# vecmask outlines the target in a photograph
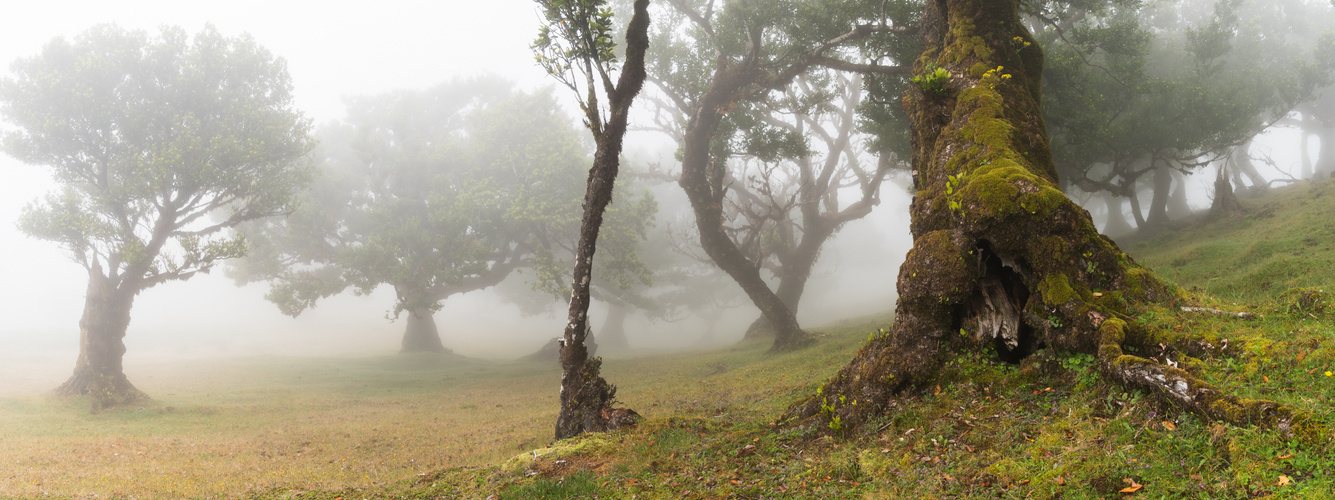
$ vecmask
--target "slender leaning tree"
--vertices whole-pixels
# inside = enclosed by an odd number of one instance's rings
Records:
[[[589,173],[580,229],[576,247],[567,325],[564,330],[560,358],[563,369],[560,410],[555,433],[557,439],[572,437],[587,431],[602,431],[616,424],[610,413],[616,390],[600,376],[600,358],[590,358],[584,342],[589,330],[587,314],[589,305],[593,258],[604,213],[611,201],[631,105],[645,82],[645,54],[648,47],[648,0],[634,0],[632,18],[626,31],[623,63],[616,81],[612,79],[615,68],[617,47],[613,37],[612,12],[604,0],[536,0],[544,12],[547,21],[534,45],[538,63],[574,93],[585,115],[584,120],[596,143],[595,157]],[[606,114],[598,99],[601,93],[606,100]]]
[[[915,242],[899,272],[896,317],[890,332],[872,338],[853,360],[812,396],[792,406],[786,418],[801,425],[820,425],[836,430],[858,428],[886,408],[897,393],[932,383],[951,351],[979,349],[991,343],[1004,358],[1021,359],[1041,346],[1096,355],[1100,373],[1125,386],[1139,388],[1205,417],[1240,424],[1262,424],[1294,432],[1309,422],[1303,414],[1269,401],[1241,400],[1176,367],[1127,352],[1201,356],[1212,347],[1195,334],[1177,334],[1137,320],[1138,313],[1156,309],[1170,316],[1195,299],[1137,264],[1094,228],[1088,213],[1060,192],[1040,106],[1043,55],[1017,14],[1018,0],[929,0],[920,25],[924,51],[915,64],[915,82],[905,103],[912,120],[914,200],[911,206],[911,230]]]
[[[123,374],[122,361],[131,308],[137,294],[152,286],[210,271],[218,261],[243,255],[248,245],[229,230],[241,222],[290,212],[295,193],[308,183],[312,172],[303,158],[312,147],[309,122],[293,107],[287,66],[247,36],[226,38],[210,26],[192,37],[180,28],[165,28],[155,37],[105,24],[88,30],[71,41],[57,37],[39,55],[14,62],[11,76],[0,83],[0,111],[17,129],[4,135],[3,150],[25,163],[48,166],[61,189],[26,207],[18,227],[29,235],[59,243],[89,274],[86,301],[80,324],[80,353],[72,377],[56,390],[63,395],[92,395],[101,406],[128,403],[145,397]]]

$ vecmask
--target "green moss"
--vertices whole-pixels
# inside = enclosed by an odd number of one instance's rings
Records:
[[[1038,291],[1042,296],[1044,303],[1052,307],[1058,307],[1080,298],[1065,275],[1055,274],[1048,274],[1038,286]]]
[[[512,474],[518,473],[531,467],[539,460],[555,460],[573,456],[599,455],[613,452],[616,448],[615,441],[606,433],[587,433],[576,437],[556,442],[550,446],[525,452],[515,456],[503,463],[499,468],[504,472]]]

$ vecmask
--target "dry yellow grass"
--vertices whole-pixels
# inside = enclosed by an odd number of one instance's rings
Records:
[[[155,400],[140,407],[93,413],[86,401],[58,399],[44,394],[66,375],[53,367],[44,375],[11,366],[0,368],[0,377],[20,370],[29,375],[25,386],[0,391],[0,496],[38,497],[46,494],[79,498],[224,498],[272,488],[328,490],[388,483],[445,467],[497,464],[520,452],[550,444],[558,404],[559,368],[552,364],[498,363],[453,357],[391,355],[356,359],[310,358],[164,359],[127,361],[128,376]],[[773,414],[837,368],[827,362],[832,351],[852,351],[858,339],[822,342],[813,352],[767,357],[765,342],[754,342],[718,351],[606,360],[605,373],[627,405],[647,416],[690,415],[724,418]]]

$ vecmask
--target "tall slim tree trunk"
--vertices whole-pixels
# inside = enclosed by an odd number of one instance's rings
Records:
[[[130,314],[135,292],[120,292],[112,280],[102,274],[100,265],[95,263],[90,271],[84,311],[80,323],[80,353],[72,376],[54,391],[58,394],[91,396],[100,407],[104,407],[131,403],[148,397],[129,382],[123,371],[123,357],[126,351],[123,341],[130,321]]]
[[[617,427],[622,422],[613,409],[616,389],[602,378],[600,372],[601,358],[590,357],[585,341],[589,333],[588,313],[593,260],[598,236],[606,207],[611,201],[631,105],[646,79],[645,54],[648,47],[648,0],[635,0],[634,13],[626,32],[626,51],[620,76],[615,88],[607,88],[609,114],[606,123],[598,126],[600,109],[591,104],[588,110],[596,144],[594,161],[588,177],[580,232],[577,242],[568,320],[563,332],[560,359],[563,370],[560,397],[561,406],[555,428],[555,437],[560,440],[588,432],[598,432]],[[589,88],[590,96],[597,91]]]
[[[911,87],[905,105],[911,118],[915,196],[910,211],[914,244],[899,272],[896,316],[890,332],[870,338],[852,361],[813,395],[790,408],[786,421],[837,432],[861,428],[870,417],[881,415],[898,392],[931,385],[951,350],[974,351],[991,344],[1008,361],[1018,361],[1041,346],[1097,356],[1099,372],[1127,387],[1143,389],[1208,418],[1293,429],[1311,424],[1307,417],[1275,403],[1240,399],[1215,388],[1180,369],[1127,353],[1123,348],[1148,350],[1161,342],[1187,350],[1195,339],[1167,339],[1136,321],[1136,307],[1159,307],[1170,311],[1191,300],[1186,293],[1136,264],[1096,230],[1088,214],[1060,192],[1041,112],[1042,51],[1018,17],[1017,0],[931,0],[926,3],[922,26],[924,55],[915,63],[915,74],[932,73],[928,62],[951,72],[941,86]]]
[[[443,344],[435,322],[433,312],[428,307],[417,307],[409,310],[401,349],[402,353],[424,352],[441,353],[451,352]]]

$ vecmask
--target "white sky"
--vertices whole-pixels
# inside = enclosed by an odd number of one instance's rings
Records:
[[[17,58],[35,55],[53,36],[71,37],[95,24],[108,23],[155,32],[161,25],[178,25],[193,33],[212,22],[225,35],[248,33],[277,56],[286,58],[294,83],[297,106],[318,123],[343,116],[342,96],[428,86],[454,77],[490,73],[520,82],[526,89],[548,84],[544,73],[533,65],[528,45],[536,33],[539,16],[530,0],[325,2],[271,0],[187,1],[56,1],[10,2],[0,20],[0,69]],[[391,324],[383,318],[393,296],[336,298],[292,321],[263,299],[263,284],[239,289],[217,272],[148,290],[137,298],[127,344],[130,353],[149,348],[181,352],[393,352],[397,347],[403,323]],[[52,188],[44,170],[0,155],[0,324],[0,358],[26,348],[76,350],[86,274],[51,243],[28,238],[14,229],[14,221],[23,206]],[[448,309],[437,316],[448,342],[461,335],[446,324]],[[513,332],[519,324],[507,325],[508,312],[495,320],[497,326]]]

